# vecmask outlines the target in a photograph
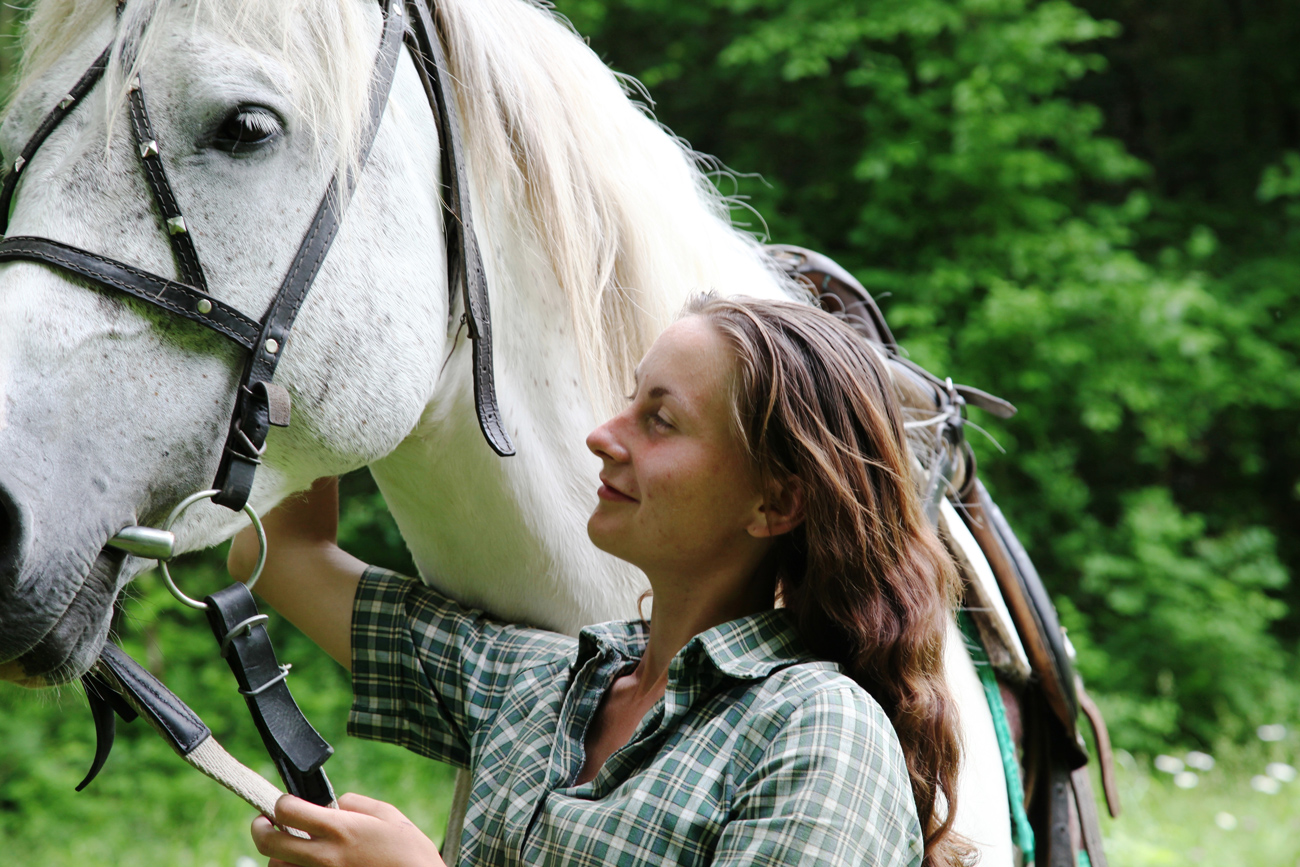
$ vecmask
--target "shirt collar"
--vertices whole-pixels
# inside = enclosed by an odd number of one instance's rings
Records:
[[[678,653],[674,661],[683,664],[701,651],[717,670],[729,676],[744,679],[763,678],[779,668],[800,662],[816,659],[799,637],[793,623],[784,609],[774,609],[739,618],[711,628],[695,636]],[[577,663],[580,667],[586,660],[603,649],[613,650],[628,659],[640,659],[648,639],[648,626],[643,620],[606,622],[586,627],[580,633]]]

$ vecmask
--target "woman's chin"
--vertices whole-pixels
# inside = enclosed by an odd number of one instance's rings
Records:
[[[587,528],[588,536],[591,541],[598,549],[621,559],[627,559],[621,552],[625,546],[620,545],[621,536],[607,515],[602,515],[599,507],[588,519]]]

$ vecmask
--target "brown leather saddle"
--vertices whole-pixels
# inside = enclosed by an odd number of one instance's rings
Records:
[[[937,501],[945,497],[956,509],[990,567],[1028,664],[1027,678],[1010,666],[997,671],[1003,697],[1013,699],[1013,730],[1021,752],[1025,805],[1035,832],[1035,863],[1052,867],[1074,867],[1081,844],[1094,867],[1106,867],[1098,818],[1087,767],[1089,756],[1078,722],[1081,711],[1093,729],[1106,799],[1111,815],[1118,817],[1120,809],[1108,734],[1100,713],[1085,691],[1072,663],[1073,654],[1050,597],[1026,550],[977,476],[974,455],[964,437],[965,407],[973,405],[1004,419],[1017,412],[1010,403],[978,389],[942,379],[903,357],[881,310],[861,283],[829,257],[800,247],[771,244],[766,251],[786,274],[804,287],[821,307],[843,318],[878,347],[888,364],[901,404],[928,436],[912,440],[913,450],[929,451],[921,458],[930,475],[921,481],[932,520],[937,518]],[[988,609],[966,602],[984,644],[997,644],[997,631],[980,623]],[[996,670],[1002,648],[987,648]]]

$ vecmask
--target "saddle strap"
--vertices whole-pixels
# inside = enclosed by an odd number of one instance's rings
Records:
[[[236,583],[205,598],[209,623],[236,680],[265,746],[290,793],[325,807],[336,801],[333,789],[323,769],[324,762],[333,754],[333,749],[308,722],[293,698],[286,683],[288,667],[279,664],[264,624],[267,617],[260,615],[251,593],[243,584]]]
[[[1085,765],[1072,771],[1070,776],[1080,827],[1083,845],[1088,857],[1091,867],[1109,867],[1104,851],[1099,818],[1088,769]]]
[[[1119,818],[1121,811],[1121,807],[1115,770],[1113,753],[1106,723],[1100,709],[1086,692],[1081,681],[1077,681],[1076,686],[1081,708],[1093,731],[1096,743],[1103,790],[1107,803],[1108,811],[1112,818]]]
[[[1064,729],[1073,768],[1087,763],[1087,755],[1077,729],[1078,703],[1075,687],[1076,681],[1053,605],[1026,553],[979,479],[964,500],[962,512],[968,528],[978,543],[996,578],[1042,692],[1049,706]]]

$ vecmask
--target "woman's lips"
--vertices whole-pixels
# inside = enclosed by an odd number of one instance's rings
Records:
[[[601,499],[613,502],[636,502],[635,499],[614,488],[607,483],[603,483],[598,489],[598,495]]]

